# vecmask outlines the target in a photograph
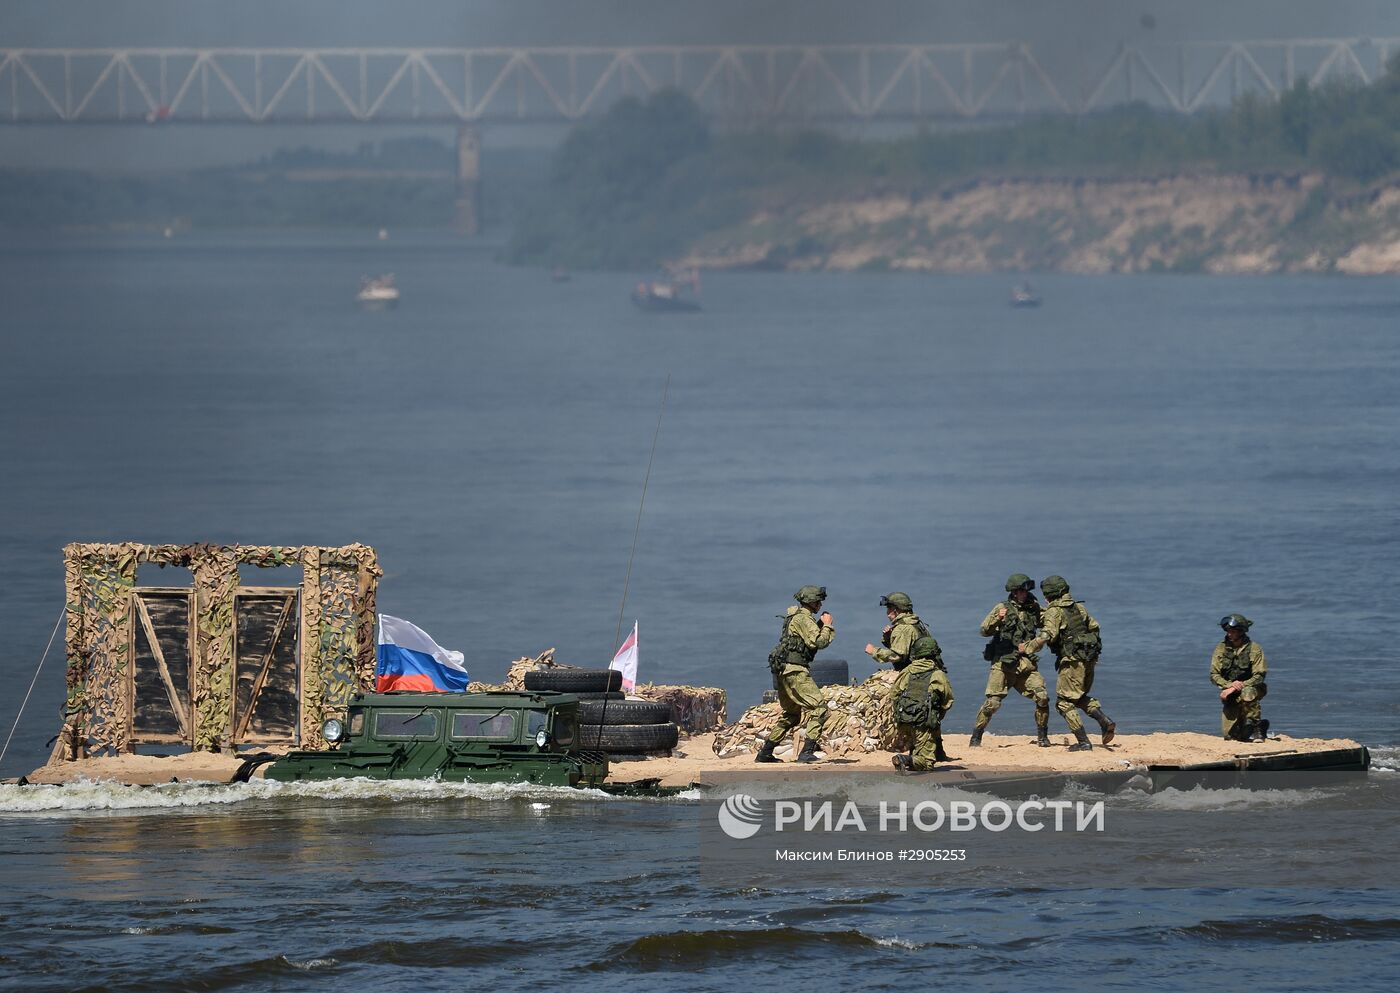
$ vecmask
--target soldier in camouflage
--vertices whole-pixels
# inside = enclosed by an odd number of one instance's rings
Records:
[[[929,629],[913,611],[912,600],[903,592],[894,592],[880,598],[879,605],[886,608],[888,623],[882,631],[882,647],[878,648],[872,644],[866,644],[864,651],[879,662],[893,664],[896,672],[908,665],[913,644],[918,638],[931,635]]]
[[[796,762],[815,763],[827,709],[822,693],[811,676],[810,665],[817,652],[831,644],[834,636],[833,615],[820,611],[827,594],[824,587],[804,586],[793,595],[798,604],[787,608],[779,642],[769,657],[770,668],[773,672],[782,713],[755,758],[755,762],[768,763],[781,761],[774,755],[775,747],[791,729],[801,724],[804,728],[805,742]]]
[[[1211,680],[1219,688],[1222,705],[1222,734],[1225,739],[1243,741],[1266,741],[1269,722],[1263,719],[1259,702],[1267,692],[1267,665],[1263,649],[1247,634],[1253,622],[1239,613],[1221,618],[1220,624],[1225,638],[1214,650],[1211,662]]]
[[[980,747],[985,729],[1012,688],[1033,702],[1038,745],[1049,748],[1048,728],[1049,698],[1044,679],[1038,671],[1036,654],[1022,655],[1016,647],[1033,640],[1041,622],[1041,607],[1033,592],[1036,583],[1024,574],[1017,573],[1009,577],[1005,585],[1008,595],[1005,601],[994,606],[981,623],[981,634],[992,639],[985,648],[983,656],[991,665],[985,691],[985,701],[976,716],[974,728],[969,743],[970,747]]]
[[[902,673],[913,661],[913,647],[922,638],[931,638],[931,633],[922,620],[914,613],[911,599],[904,592],[893,592],[880,599],[879,605],[885,607],[888,623],[882,631],[882,648],[868,643],[863,650],[877,661],[891,663],[896,673]],[[948,757],[943,748],[941,733],[934,732],[936,761],[947,761]],[[936,659],[936,668],[944,670],[940,653]]]
[[[1041,589],[1048,601],[1041,615],[1041,633],[1017,648],[1022,655],[1031,655],[1049,644],[1056,656],[1056,708],[1076,737],[1076,743],[1069,747],[1069,751],[1086,751],[1092,748],[1076,709],[1082,709],[1100,724],[1103,744],[1108,744],[1114,737],[1116,726],[1103,712],[1099,701],[1089,695],[1101,646],[1098,622],[1088,614],[1082,603],[1074,600],[1067,582],[1056,574],[1042,580]]]
[[[954,694],[944,669],[939,645],[932,636],[922,636],[911,645],[909,663],[899,670],[893,685],[893,712],[897,727],[911,749],[908,755],[901,754],[893,756],[893,765],[901,772],[928,771],[934,768],[935,762],[948,760],[942,744],[941,721],[954,703]]]

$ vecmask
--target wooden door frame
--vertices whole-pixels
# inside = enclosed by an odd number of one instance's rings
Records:
[[[227,741],[235,749],[242,744],[289,744],[296,746],[301,740],[301,704],[304,694],[304,674],[300,626],[301,585],[295,586],[240,586],[234,590],[233,615],[232,686],[230,692],[230,719]],[[290,734],[290,742],[282,738],[247,738],[258,695],[263,687],[279,642],[287,628],[289,621],[292,625],[293,648],[296,672],[295,689],[296,696],[295,723]],[[238,713],[237,691],[240,655],[238,641],[238,598],[249,595],[264,597],[282,596],[284,600],[282,610],[254,679],[246,713]]]
[[[131,634],[128,640],[124,702],[129,724],[125,747],[128,752],[134,753],[136,744],[182,744],[192,748],[193,738],[194,660],[197,641],[194,591],[192,587],[138,587],[131,588],[129,604]],[[145,633],[170,701],[172,710],[182,729],[181,734],[151,733],[139,735],[135,729],[136,711],[136,649],[138,624]],[[153,623],[142,599],[144,594],[179,595],[185,599],[187,616],[186,635],[187,662],[186,683],[189,700],[179,700]]]

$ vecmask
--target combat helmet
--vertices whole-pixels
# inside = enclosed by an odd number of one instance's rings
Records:
[[[1247,632],[1252,625],[1252,621],[1243,615],[1237,613],[1233,613],[1222,618],[1219,623],[1222,629],[1227,630],[1235,629]]]
[[[826,599],[827,593],[826,588],[823,586],[803,585],[794,595],[794,599],[800,603],[804,604],[815,603],[822,603]]]
[[[933,636],[923,636],[916,640],[910,648],[910,660],[915,660],[941,658],[940,646]]]
[[[902,592],[893,592],[881,597],[879,605],[883,607],[890,607],[901,612],[907,612],[912,611],[913,605],[911,600],[908,595]]]
[[[1044,578],[1040,584],[1040,588],[1045,597],[1051,600],[1060,598],[1069,593],[1070,589],[1069,585],[1065,579],[1058,575],[1052,575]]]
[[[1018,590],[1024,590],[1028,592],[1035,589],[1035,581],[1025,574],[1019,573],[1014,573],[1006,580],[1005,589],[1008,593]]]

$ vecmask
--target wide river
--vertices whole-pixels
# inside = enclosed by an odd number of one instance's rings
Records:
[[[1372,746],[1383,770],[1332,798],[1366,815],[1394,807],[1400,739],[1400,676],[1392,630],[1400,565],[1400,280],[1043,276],[1039,310],[1008,308],[1005,276],[707,274],[700,315],[639,314],[626,301],[636,274],[578,274],[563,284],[445,240],[304,236],[0,244],[0,523],[1,735],[8,733],[62,605],[62,544],[77,540],[374,545],[385,570],[379,605],[465,652],[473,678],[499,679],[511,659],[555,646],[562,661],[600,665],[610,656],[663,385],[670,380],[623,620],[639,622],[642,679],[724,686],[735,717],[764,690],[778,615],[803,583],[827,585],[838,634],[830,654],[871,672],[860,648],[881,631],[880,594],[903,589],[940,639],[959,700],[946,725],[968,730],[986,677],[977,625],[1011,571],[1064,575],[1103,625],[1105,650],[1095,689],[1123,731],[1218,730],[1218,705],[1206,671],[1222,613],[1246,613],[1271,662],[1267,716],[1288,734],[1354,737]],[[1180,890],[847,887],[815,889],[707,885],[698,877],[694,802],[637,802],[474,787],[284,789],[268,784],[219,790],[0,790],[0,986],[26,990],[604,988],[666,981],[687,988],[909,988],[938,978],[967,990],[1099,987],[1185,991],[1217,986],[1381,989],[1400,966],[1400,913],[1393,891]],[[43,669],[0,772],[15,777],[43,763],[62,695],[61,639]],[[404,299],[396,311],[363,313],[351,301],[361,273],[396,272]],[[1013,696],[992,728],[1030,730],[1029,705]]]

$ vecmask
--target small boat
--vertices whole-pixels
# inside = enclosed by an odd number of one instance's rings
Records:
[[[362,276],[356,299],[359,304],[368,309],[383,309],[395,307],[399,301],[400,293],[393,274],[384,274],[376,277]]]
[[[1040,296],[1036,293],[1029,283],[1021,283],[1013,287],[1010,293],[1009,302],[1012,307],[1021,308],[1032,308],[1039,307],[1042,301]]]
[[[702,309],[697,297],[699,293],[699,274],[693,269],[686,273],[669,272],[666,279],[638,282],[631,294],[631,301],[641,310],[655,312],[694,312]]]

